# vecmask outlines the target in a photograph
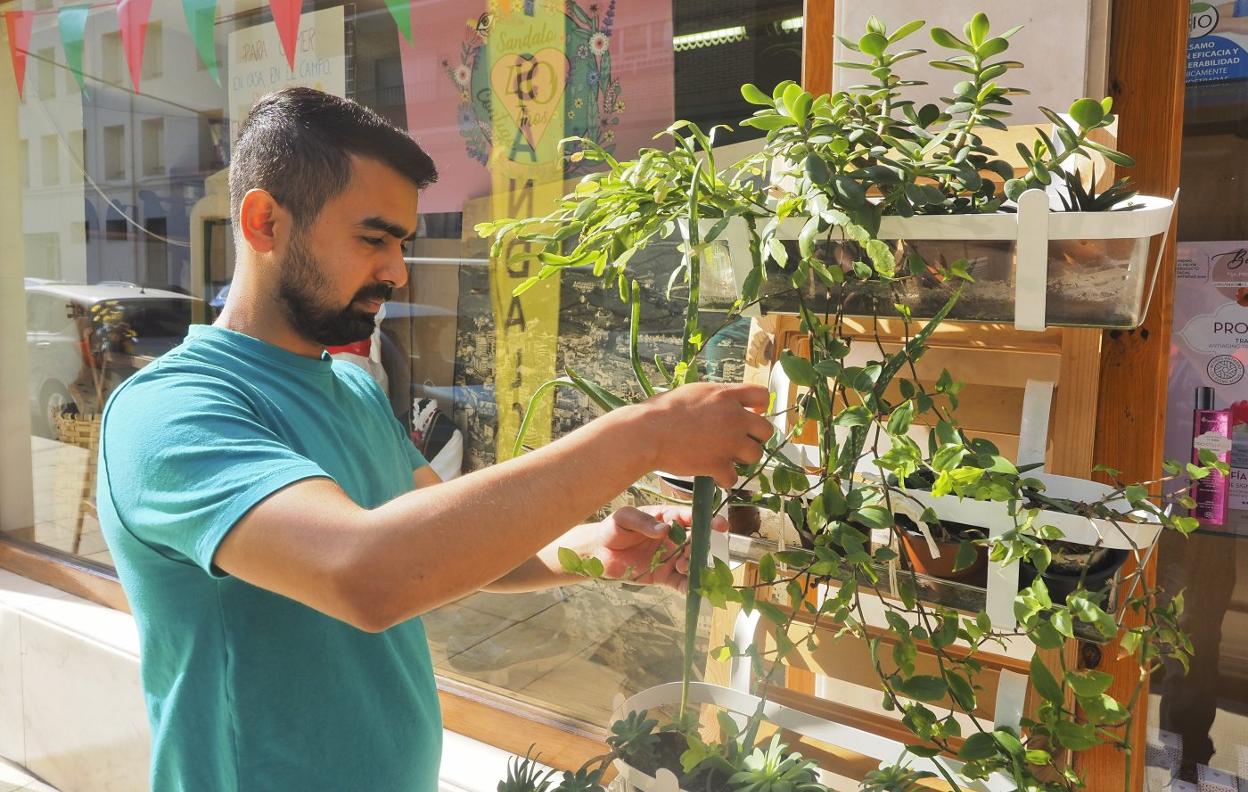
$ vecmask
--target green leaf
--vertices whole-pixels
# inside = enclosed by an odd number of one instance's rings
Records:
[[[967,541],[962,541],[959,545],[955,558],[953,571],[958,572],[970,568],[974,566],[979,556],[979,550],[977,546],[971,542]]]
[[[926,23],[922,20],[913,20],[902,25],[887,38],[889,43],[895,43],[900,40],[911,34],[922,27]]]
[[[755,85],[751,83],[747,83],[741,86],[742,97],[748,102],[755,105],[772,106],[774,101]]]
[[[1093,670],[1086,670],[1082,671],[1067,671],[1064,678],[1079,698],[1091,698],[1098,697],[1107,691],[1114,680],[1113,676],[1107,673]]]
[[[969,50],[968,45],[946,29],[941,27],[933,27],[930,31],[931,37],[935,43],[943,47],[951,49]]]
[[[977,761],[987,759],[997,754],[997,744],[992,734],[987,732],[976,732],[968,737],[958,751],[958,757],[966,761]]]
[[[871,528],[882,529],[891,527],[893,523],[893,515],[886,509],[879,506],[865,506],[858,510],[857,515],[858,520]]]
[[[820,185],[825,185],[830,181],[831,174],[826,161],[821,157],[814,153],[809,153],[805,160],[805,169],[807,176],[813,184]]]
[[[885,242],[877,239],[870,239],[866,245],[866,251],[876,271],[886,277],[891,277],[895,274],[896,262],[891,249]]]
[[[942,677],[926,675],[918,675],[899,681],[896,685],[897,690],[904,696],[923,702],[934,702],[942,699],[948,694],[948,685]]]
[[[914,411],[913,403],[907,400],[895,408],[891,414],[887,423],[887,431],[892,435],[903,435],[908,431],[913,421]]]
[[[1030,677],[1034,688],[1045,699],[1052,702],[1061,702],[1063,698],[1062,689],[1054,676],[1038,654],[1032,656],[1030,667]]]
[[[820,377],[811,362],[805,358],[796,356],[786,352],[781,358],[780,363],[785,373],[795,385],[812,386],[819,382]]]
[[[863,53],[874,57],[878,57],[883,54],[888,44],[887,38],[875,32],[869,32],[862,37],[858,43],[859,48]]]
[[[776,565],[774,557],[770,554],[765,554],[760,559],[758,565],[759,574],[762,580],[766,583],[770,583],[774,581],[776,576]]]
[[[989,21],[987,16],[982,11],[974,15],[968,24],[966,31],[970,40],[971,44],[977,47],[982,44],[989,30]]]
[[[988,39],[976,48],[976,55],[983,60],[993,57],[1007,50],[1009,45],[1007,40],[999,36]]]
[[[1082,98],[1072,103],[1068,113],[1079,126],[1083,129],[1093,128],[1101,122],[1104,117],[1103,107],[1099,101],[1088,98]]]
[[[558,559],[563,570],[572,574],[584,574],[583,567],[584,563],[581,557],[574,551],[569,548],[564,547],[560,547],[557,552]]]
[[[1068,721],[1059,721],[1056,725],[1054,731],[1059,742],[1065,747],[1075,751],[1087,750],[1099,744],[1095,734],[1095,728],[1089,724],[1078,724]]]
[[[584,560],[583,568],[586,575],[592,578],[601,578],[604,573],[604,565],[600,559],[592,556]]]

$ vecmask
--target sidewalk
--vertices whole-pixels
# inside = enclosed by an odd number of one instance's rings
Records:
[[[24,769],[0,757],[0,792],[57,792],[54,788],[29,775]]]

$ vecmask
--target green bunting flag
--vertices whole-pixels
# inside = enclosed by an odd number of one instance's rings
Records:
[[[410,42],[412,38],[411,21],[411,0],[386,0],[387,5],[398,26],[399,30],[406,39]]]
[[[85,27],[90,9],[85,3],[62,7],[57,14],[57,23],[67,64],[78,84],[81,91],[85,93],[83,66],[83,49],[85,34]]]
[[[214,40],[217,0],[183,0],[183,7],[190,34],[200,58],[217,84],[221,85]]]

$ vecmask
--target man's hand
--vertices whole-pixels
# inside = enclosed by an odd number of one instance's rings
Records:
[[[770,422],[759,414],[768,407],[770,396],[768,390],[760,386],[698,383],[680,387],[639,404],[646,439],[653,446],[655,467],[677,475],[711,475],[721,487],[732,488],[738,479],[734,463],[755,464],[763,457],[763,444],[772,436],[774,429]]]
[[[691,508],[661,505],[620,509],[600,522],[579,526],[552,544],[552,548],[567,547],[582,556],[597,557],[604,565],[604,578],[634,583],[664,585],[681,592],[685,591],[689,561],[687,544],[677,547],[669,537],[670,524],[674,522],[688,530],[692,521]],[[722,532],[728,531],[728,522],[722,516],[714,516],[711,529]],[[651,568],[657,558],[659,563]]]

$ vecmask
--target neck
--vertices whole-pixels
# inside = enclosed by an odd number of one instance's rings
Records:
[[[235,274],[224,308],[213,325],[245,334],[299,355],[319,359],[324,346],[303,336],[290,324],[284,307],[280,304],[276,284],[261,283],[253,268],[240,262]]]

